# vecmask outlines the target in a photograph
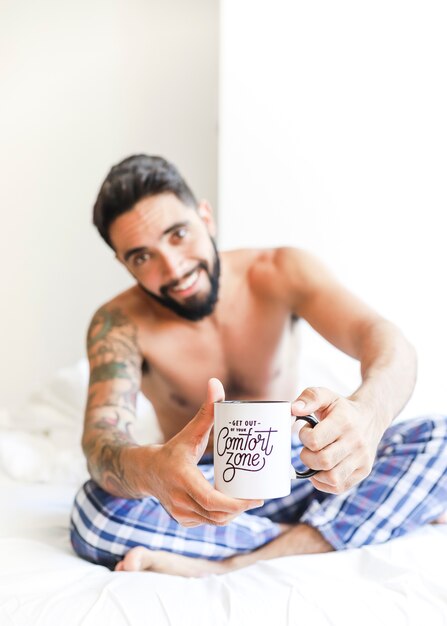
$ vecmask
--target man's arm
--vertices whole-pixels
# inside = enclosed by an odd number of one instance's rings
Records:
[[[293,413],[298,416],[314,411],[322,422],[312,430],[305,425],[300,432],[300,438],[305,446],[301,458],[308,466],[321,471],[311,479],[314,485],[324,491],[339,493],[353,486],[370,472],[379,442],[386,428],[407,402],[413,390],[416,378],[416,357],[414,349],[395,325],[382,317],[341,285],[313,255],[301,250],[286,248],[276,251],[274,261],[279,282],[278,288],[287,300],[287,305],[293,313],[304,318],[317,332],[334,345],[361,363],[362,384],[351,395],[345,398],[327,389],[317,387],[305,389],[293,404]]]
[[[357,402],[364,404],[385,429],[408,401],[414,388],[416,377],[416,355],[414,349],[395,325],[381,316],[338,282],[326,268],[314,257],[305,251],[285,249],[282,253],[292,258],[280,261],[295,265],[295,270],[289,267],[288,274],[293,276],[291,292],[293,299],[291,305],[295,314],[302,316],[317,332],[335,346],[360,362],[361,366],[362,385],[349,397]]]
[[[399,329],[389,321],[380,318],[359,332],[357,357],[361,364],[362,384],[348,397],[353,401],[368,408],[374,420],[382,424],[383,432],[403,408],[408,401],[412,393],[416,382],[417,368],[417,359],[415,349],[405,338]]]
[[[104,306],[95,313],[90,324],[87,335],[87,350],[90,366],[89,392],[86,409],[82,444],[92,478],[108,492],[121,497],[138,497],[142,495],[136,484],[135,476],[132,476],[132,463],[126,462],[126,455],[129,460],[137,448],[132,432],[135,421],[136,396],[140,386],[142,358],[137,345],[137,330],[131,320],[117,307]]]

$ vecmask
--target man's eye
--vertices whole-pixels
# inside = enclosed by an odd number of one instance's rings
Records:
[[[187,232],[187,228],[185,227],[181,227],[173,233],[175,237],[179,238],[177,239],[182,239],[186,236]]]
[[[149,254],[147,253],[143,253],[134,257],[134,265],[139,266],[149,259]]]

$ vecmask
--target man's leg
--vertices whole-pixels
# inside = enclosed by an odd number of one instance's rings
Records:
[[[139,570],[144,569],[182,575],[200,576],[209,573],[223,573],[244,567],[260,560],[306,553],[326,552],[335,549],[356,548],[368,544],[381,543],[409,532],[425,524],[436,520],[447,510],[447,417],[436,417],[397,423],[387,430],[381,442],[372,472],[367,478],[349,492],[337,496],[317,494],[296,526],[281,525],[281,534],[270,542],[249,553],[235,555],[227,559],[214,563],[201,559],[192,560],[138,548],[129,553],[118,568],[122,570]],[[277,506],[276,501],[269,501],[258,511]]]
[[[202,557],[212,560],[219,560],[235,554],[253,550],[279,535],[283,531],[279,525],[266,518],[242,514],[226,526],[203,525],[191,528],[184,528],[170,516],[155,497],[135,500],[114,497],[100,488],[94,481],[90,480],[79,491],[75,499],[71,520],[71,542],[76,553],[84,559],[113,569],[128,551],[137,546],[144,546],[152,550],[160,550],[191,557]]]
[[[322,535],[336,550],[360,547],[364,545],[382,543],[410,532],[426,524],[437,520],[447,511],[447,416],[435,416],[396,423],[386,431],[380,444],[372,471],[360,484],[344,494],[327,498],[321,502],[314,501],[300,520],[318,530]]]
[[[231,522],[237,534],[237,525],[241,524],[256,535],[256,530],[252,525],[254,521],[267,520],[275,524],[277,531],[276,535],[259,541],[256,548],[234,551],[233,556],[217,560],[209,560],[209,558],[189,558],[178,552],[175,553],[138,547],[131,549],[116,567],[116,571],[128,571],[147,570],[186,576],[202,576],[214,573],[223,573],[246,566],[258,560],[291,554],[326,552],[333,549],[322,537],[320,533],[303,524],[297,525],[297,522],[315,498],[323,499],[330,495],[317,492],[310,481],[296,480],[292,482],[291,495],[272,500],[266,500],[263,506],[246,512]],[[303,447],[295,434],[292,443],[292,463],[298,469],[305,469],[298,457]],[[212,465],[202,470],[209,481],[213,482]],[[230,536],[233,531],[229,528]]]
[[[109,494],[99,487],[94,481],[90,480],[79,490],[74,502],[71,519],[71,542],[76,553],[83,558],[97,564],[105,565],[112,570],[132,548],[142,546],[153,551],[161,551],[185,557],[204,558],[211,562],[224,559],[233,555],[253,551],[280,535],[287,528],[279,523],[283,519],[262,513],[260,508],[241,515],[225,526],[204,525],[192,528],[182,527],[165,511],[157,499],[151,497],[137,500],[118,498]],[[206,479],[213,485],[214,471],[212,462],[207,461],[198,465]],[[301,480],[301,494],[295,494],[294,499],[307,498],[310,484],[305,486]]]
[[[216,571],[213,565],[237,554],[250,553],[267,544],[290,528],[286,523],[296,522],[308,507],[310,502],[315,496],[315,490],[309,481],[293,481],[291,495],[275,500],[267,500],[263,506],[239,516],[229,524],[222,527],[207,525],[191,528],[184,528],[171,518],[155,498],[132,500],[117,498],[105,492],[93,481],[89,481],[79,490],[74,503],[71,522],[71,539],[75,552],[84,559],[114,569],[119,562],[117,569],[143,569],[140,557],[146,548],[144,568],[149,569],[149,561],[156,559],[153,569],[160,571],[171,571],[173,567],[182,571],[175,572],[186,575],[201,575],[204,571],[203,564],[207,565],[206,571]],[[204,458],[199,467],[207,480],[213,485],[214,471],[211,458]],[[298,467],[301,445],[297,439],[293,450],[294,462]]]
[[[293,526],[280,524],[281,535],[253,551],[243,554],[239,554],[220,561],[211,561],[206,559],[185,557],[180,555],[163,551],[155,551],[142,547],[137,547],[129,551],[124,558],[116,567],[116,571],[150,571],[190,577],[202,577],[211,574],[222,574],[246,567],[261,560],[268,560],[273,558],[303,554],[312,554],[333,551],[333,547],[325,541],[320,532],[304,524],[300,524]]]

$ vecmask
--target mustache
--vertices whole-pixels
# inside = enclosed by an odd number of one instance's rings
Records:
[[[198,270],[202,268],[205,272],[209,273],[207,263],[204,261],[202,261],[197,264],[197,266],[187,273],[180,279],[176,279],[160,287],[160,293],[167,296],[170,289],[175,287]]]

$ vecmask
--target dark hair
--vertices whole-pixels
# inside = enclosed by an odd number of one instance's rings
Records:
[[[175,166],[161,157],[141,154],[130,156],[111,168],[101,187],[93,209],[93,222],[102,237],[110,247],[114,248],[109,235],[110,224],[120,215],[132,209],[137,202],[145,197],[167,192],[171,192],[181,201],[188,206],[197,207],[197,200]]]

